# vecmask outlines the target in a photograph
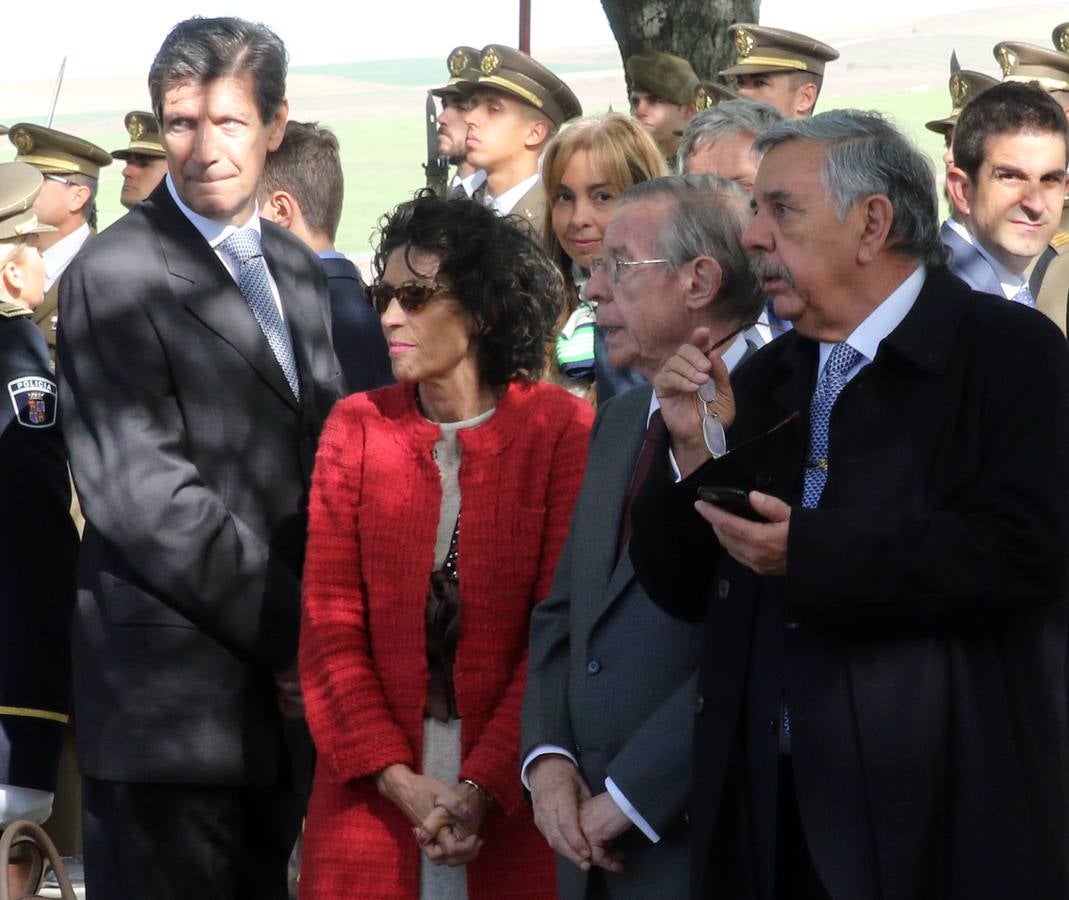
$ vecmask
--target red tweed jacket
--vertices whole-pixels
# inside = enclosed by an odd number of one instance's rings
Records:
[[[303,849],[301,898],[417,898],[419,851],[405,815],[377,793],[371,776],[392,763],[406,763],[419,770],[427,679],[424,616],[441,496],[439,473],[431,452],[440,431],[417,410],[414,384],[403,384],[339,401],[321,436],[312,489],[300,648],[300,668],[308,721],[319,754]],[[487,843],[467,871],[470,898],[553,897],[555,892],[552,857],[523,800],[519,778],[519,717],[525,681],[530,610],[547,595],[585,467],[587,438],[593,415],[589,406],[552,385],[511,383],[488,423],[460,433],[462,523],[458,543],[461,628],[454,671],[456,698],[461,720],[461,776],[484,785],[497,801],[480,830]]]

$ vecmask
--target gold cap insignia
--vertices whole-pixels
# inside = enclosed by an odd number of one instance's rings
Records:
[[[483,53],[480,64],[480,69],[483,74],[488,76],[493,74],[500,68],[501,60],[497,52],[492,47]]]
[[[736,30],[734,37],[736,49],[740,60],[748,57],[753,51],[756,45],[754,37],[744,29],[740,28]]]
[[[21,154],[26,155],[31,154],[35,147],[35,143],[31,134],[26,129],[17,129],[12,136],[13,143]]]
[[[452,76],[456,77],[460,76],[463,71],[469,67],[469,59],[467,53],[461,49],[457,49],[450,57],[448,61],[448,67]]]
[[[996,53],[997,60],[1005,75],[1010,75],[1017,63],[1017,54],[1005,46],[999,46]]]
[[[1061,26],[1055,30],[1055,45],[1063,52],[1069,53],[1069,22],[1065,25]]]
[[[711,109],[714,105],[712,99],[703,85],[697,90],[695,101],[695,107],[699,110]]]
[[[970,89],[969,83],[964,79],[960,77],[959,73],[953,73],[950,84],[950,91],[954,107],[959,108],[963,106]]]
[[[133,117],[128,126],[128,132],[132,140],[136,141],[141,139],[146,132],[145,123],[138,117]]]

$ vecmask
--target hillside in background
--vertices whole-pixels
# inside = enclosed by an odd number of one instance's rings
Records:
[[[335,129],[342,148],[347,191],[338,248],[360,257],[369,252],[373,227],[380,215],[421,186],[426,137],[422,117],[426,89],[446,80],[443,58],[395,60],[293,68],[288,84],[292,118],[318,121]],[[1051,28],[1067,16],[1064,4],[1037,4],[894,22],[863,32],[846,24],[823,30],[818,36],[840,49],[841,59],[829,67],[819,109],[848,106],[883,111],[896,119],[931,155],[941,175],[942,139],[923,129],[923,122],[946,114],[950,107],[947,85],[950,52],[955,49],[963,67],[999,74],[991,49],[996,42],[1012,38],[1049,46]],[[60,101],[54,126],[82,136],[111,151],[125,145],[122,118],[127,110],[149,106],[145,82],[136,78],[93,78],[67,81]],[[588,114],[608,109],[627,110],[624,77],[615,46],[535,52],[573,87]],[[43,122],[51,96],[51,80],[0,85],[0,120],[9,125],[19,121]],[[124,212],[118,202],[121,163],[102,172],[99,207],[101,226],[109,223]]]

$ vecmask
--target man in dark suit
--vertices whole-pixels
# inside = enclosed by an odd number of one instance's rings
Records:
[[[558,884],[562,898],[682,896],[689,880],[688,831],[683,816],[689,794],[691,742],[700,627],[671,618],[654,606],[635,580],[626,548],[629,488],[648,434],[656,435],[660,419],[650,386],[644,385],[611,400],[599,411],[587,472],[551,594],[533,613],[522,741],[523,777],[531,789],[536,821],[558,856]],[[598,303],[598,323],[607,329],[611,365],[632,368],[649,379],[697,326],[707,328],[714,340],[723,340],[724,363],[731,369],[755,351],[740,331],[759,316],[763,302],[739,239],[750,216],[748,194],[719,176],[662,177],[632,187],[622,195],[605,232],[605,261],[594,264],[587,291]],[[617,852],[627,856],[621,872],[616,862]],[[697,246],[679,235],[699,235]],[[603,876],[592,862],[610,870]]]
[[[331,131],[317,124],[289,121],[280,147],[268,155],[259,190],[261,215],[299,237],[320,259],[327,276],[330,297],[332,342],[350,390],[355,392],[367,390],[394,382],[384,335],[379,319],[366,299],[365,286],[355,265],[334,247],[341,216],[344,192],[344,182],[337,139]]]
[[[282,140],[286,118],[284,44],[268,29],[236,19],[192,19],[174,26],[155,58],[148,81],[170,169],[162,185],[80,254],[63,277],[58,348],[61,406],[74,476],[87,521],[82,548],[74,631],[75,705],[84,787],[87,885],[91,894],[105,898],[286,897],[286,865],[304,809],[293,763],[309,749],[298,732],[300,708],[295,669],[307,489],[319,430],[342,382],[328,336],[326,284],[316,258],[300,241],[257,215],[256,191],[267,152]]]
[[[1032,83],[1004,82],[985,90],[962,110],[955,125],[952,147],[953,164],[947,170],[947,192],[957,215],[943,224],[943,241],[951,251],[950,270],[973,288],[1035,308],[1036,302],[1027,282],[1027,271],[1036,258],[1045,251],[1058,228],[1063,204],[1066,168],[1069,163],[1069,127],[1061,107],[1046,90]]]
[[[639,580],[658,604],[684,618],[706,620],[690,810],[695,864],[694,896],[724,898],[1064,898],[1069,890],[1067,835],[1069,751],[1064,670],[1067,626],[1066,545],[1069,538],[1069,360],[1063,335],[1036,312],[969,289],[946,271],[937,226],[935,185],[926,159],[878,115],[841,111],[775,126],[756,141],[762,160],[754,190],[756,216],[743,238],[778,312],[796,325],[730,379],[698,333],[654,379],[682,484],[662,456],[634,507],[631,553]],[[693,394],[712,374],[718,389],[716,408],[729,430],[729,452],[711,459],[694,422]],[[694,499],[701,484],[740,488],[754,521]]]

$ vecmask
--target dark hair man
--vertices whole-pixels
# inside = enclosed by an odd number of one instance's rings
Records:
[[[60,395],[73,473],[87,521],[79,561],[79,603],[74,623],[75,703],[84,794],[87,889],[106,898],[286,897],[286,866],[302,816],[309,746],[301,718],[295,668],[306,497],[318,433],[342,382],[326,326],[327,290],[319,261],[298,239],[258,216],[256,193],[267,153],[281,143],[287,115],[285,47],[267,27],[232,18],[191,18],[173,27],[149,70],[149,89],[169,164],[163,184],[92,243],[63,276],[59,343]]]
[[[471,98],[471,109],[466,113],[468,162],[486,171],[487,181],[474,196],[502,215],[513,215],[525,219],[539,232],[545,219],[545,202],[538,169],[540,156],[546,144],[564,122],[582,114],[581,105],[570,88],[547,68],[519,50],[499,45],[488,45],[482,49],[479,62],[480,78]]]
[[[38,235],[34,238],[46,264],[45,299],[33,312],[33,319],[44,336],[54,357],[56,342],[59,279],[72,260],[94,233],[96,226],[96,195],[100,169],[113,161],[108,153],[95,145],[73,135],[29,123],[13,125],[8,136],[17,149],[16,160],[32,165],[44,175],[45,180],[35,202],[35,212],[41,222],[54,228],[50,233]]]
[[[344,184],[337,138],[330,130],[317,124],[289,121],[279,148],[268,154],[259,191],[261,215],[297,236],[318,256],[327,276],[330,301],[332,342],[350,391],[364,391],[393,382],[387,347],[380,321],[368,302],[363,281],[355,265],[334,247],[342,211]]]
[[[736,23],[727,30],[735,43],[737,58],[734,65],[719,72],[721,76],[735,78],[737,92],[747,99],[767,102],[779,109],[788,120],[812,115],[821,90],[826,63],[839,59],[839,53],[828,45],[800,33],[748,23]]]
[[[654,381],[681,483],[660,454],[634,507],[631,555],[641,584],[667,611],[704,624],[690,817],[697,897],[816,897],[1064,898],[1069,890],[1069,739],[1065,682],[1069,473],[1063,455],[1069,440],[1069,356],[1063,336],[1041,315],[971,289],[947,272],[938,230],[936,186],[928,160],[877,114],[839,110],[774,126],[756,141],[763,156],[754,187],[755,218],[742,238],[765,290],[795,327],[729,377],[700,331],[665,365]],[[727,454],[708,452],[693,397],[711,377],[718,391],[712,410],[727,430]],[[697,499],[697,486],[718,487],[720,507]],[[725,508],[732,486],[744,493],[735,513]]]
[[[944,240],[952,252],[949,268],[972,287],[1035,307],[1025,274],[1031,262],[1044,251],[1059,225],[1065,193],[1066,169],[1069,158],[1069,126],[1060,107],[1046,91],[1033,84],[1004,82],[986,90],[961,111],[955,127],[952,147],[953,163],[947,173],[947,189],[961,222],[950,220],[944,226]]]
[[[128,112],[124,119],[124,125],[129,136],[129,146],[111,152],[112,158],[125,161],[122,173],[123,182],[120,195],[120,203],[128,210],[149,196],[161,182],[167,171],[165,152],[160,142],[159,127],[155,117],[150,111],[135,111]]]
[[[486,174],[467,160],[467,126],[465,118],[472,105],[471,96],[480,76],[479,64],[480,52],[473,47],[459,46],[452,50],[447,58],[447,67],[450,77],[446,84],[429,91],[440,100],[441,110],[437,118],[438,126],[438,154],[447,158],[456,168],[449,190],[450,198],[471,198],[485,180]]]
[[[664,427],[648,383],[615,398],[604,407],[565,550],[550,595],[533,613],[521,746],[537,824],[557,854],[561,897],[570,900],[593,896],[686,897],[690,868],[684,817],[690,796],[694,681],[701,629],[663,614],[635,581],[627,550],[630,485],[643,465],[641,449]],[[740,240],[750,217],[747,194],[737,185],[712,175],[657,177],[624,191],[604,232],[605,258],[595,259],[587,292],[598,301],[598,324],[607,328],[607,344],[612,365],[633,367],[649,380],[697,327],[706,327],[714,340],[724,340],[723,359],[731,370],[757,350],[737,330],[755,318],[763,303]],[[602,877],[608,892],[596,891]],[[627,855],[620,871],[619,854]]]

